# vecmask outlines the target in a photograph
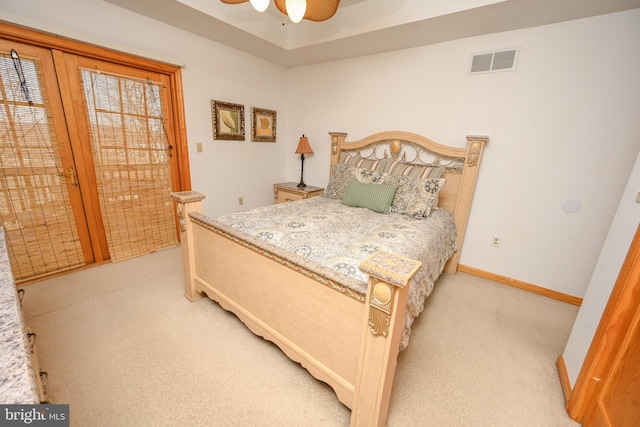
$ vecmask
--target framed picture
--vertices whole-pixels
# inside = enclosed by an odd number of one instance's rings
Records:
[[[213,130],[214,139],[223,140],[245,140],[244,110],[244,106],[242,105],[212,100],[212,108]]]
[[[252,141],[257,142],[276,142],[276,111],[252,107]]]

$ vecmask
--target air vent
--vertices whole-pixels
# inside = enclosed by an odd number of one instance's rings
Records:
[[[469,73],[471,74],[504,71],[511,71],[516,69],[516,66],[519,49],[509,49],[505,50],[485,53],[472,54],[472,58]]]

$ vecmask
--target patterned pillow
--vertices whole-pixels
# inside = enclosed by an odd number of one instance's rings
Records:
[[[392,203],[391,212],[396,213],[407,213],[409,204],[410,204],[412,191],[414,191],[416,186],[415,179],[407,176],[387,175],[384,181],[385,184],[394,184],[398,186]]]
[[[443,178],[416,179],[407,176],[387,175],[385,178],[385,184],[394,184],[398,186],[392,202],[391,212],[396,213],[405,214],[417,219],[425,218],[429,216],[432,209],[436,207],[438,202],[438,195],[440,190],[447,181]]]
[[[358,181],[362,183],[366,183],[371,184],[371,183],[378,184],[383,182],[386,175],[385,173],[378,171],[373,171],[368,169],[360,168],[356,168],[354,174]]]
[[[365,183],[379,183],[383,182],[386,175],[382,172],[378,171],[373,171],[362,168],[356,168],[355,166],[339,163],[332,166],[332,171],[330,179],[323,196],[327,198],[341,200],[343,199],[346,187],[349,180],[355,178],[359,181]]]
[[[418,191],[414,193],[414,201],[409,207],[407,215],[417,219],[426,218],[430,215],[432,209],[437,206],[439,192],[447,180],[443,178],[439,178],[437,179],[427,179],[421,182],[417,189]]]

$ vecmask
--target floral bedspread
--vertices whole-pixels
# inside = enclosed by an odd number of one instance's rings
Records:
[[[401,343],[401,349],[406,347],[414,317],[423,310],[425,298],[431,293],[435,281],[442,271],[446,262],[456,250],[456,228],[452,215],[444,209],[435,209],[427,219],[416,219],[400,214],[380,214],[364,208],[347,207],[336,200],[323,197],[315,197],[304,200],[267,206],[220,217],[217,221],[232,229],[252,236],[252,240],[257,240],[293,253],[296,261],[302,258],[330,269],[341,279],[340,283],[358,293],[365,294],[369,277],[359,270],[360,261],[380,249],[422,261],[423,265],[412,282],[410,290],[404,336]]]

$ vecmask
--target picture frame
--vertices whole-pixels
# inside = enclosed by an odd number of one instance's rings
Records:
[[[257,142],[276,142],[277,116],[277,111],[262,108],[252,107],[252,141]]]
[[[214,139],[219,140],[245,140],[244,107],[243,105],[213,100],[211,102],[212,110],[213,132]]]

